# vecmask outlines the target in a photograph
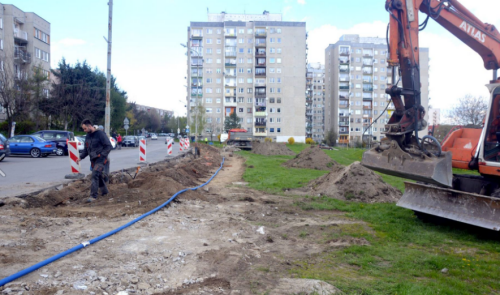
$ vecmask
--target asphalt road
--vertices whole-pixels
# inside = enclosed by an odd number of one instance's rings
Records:
[[[68,182],[64,177],[71,172],[69,158],[68,156],[58,156],[52,155],[45,158],[32,158],[28,155],[24,156],[13,156],[5,158],[0,164],[0,169],[6,176],[0,175],[0,198],[19,195],[20,194],[32,192],[46,187]],[[131,147],[127,147],[120,150],[114,149],[110,154],[111,163],[110,170],[116,171],[133,167],[136,167],[139,161],[139,148]],[[166,159],[167,153],[167,147],[165,143],[165,138],[161,137],[156,140],[148,140],[147,147],[147,162],[151,163]],[[90,175],[90,161],[88,157],[81,161],[82,174]],[[180,154],[179,145],[176,141],[173,148],[173,156]]]

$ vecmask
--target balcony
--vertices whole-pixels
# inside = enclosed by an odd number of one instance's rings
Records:
[[[266,76],[266,72],[265,71],[263,72],[257,72],[256,71],[255,76],[265,77]]]
[[[267,35],[267,33],[265,29],[257,29],[255,32],[255,37],[266,37]]]
[[[372,106],[365,106],[364,104],[363,109],[366,110],[371,110],[372,108]]]
[[[14,37],[15,41],[17,41],[24,44],[28,42],[28,33],[25,31],[20,30],[16,29],[14,29]]]
[[[224,36],[227,37],[235,38],[237,37],[236,34],[236,30],[234,29],[225,29],[225,33]]]
[[[200,39],[204,36],[203,35],[202,31],[195,31],[193,30],[191,34],[191,38],[194,39]]]
[[[226,87],[236,87],[236,82],[232,83],[227,82],[223,85]]]
[[[371,75],[373,72],[371,68],[367,68],[369,69],[363,69],[363,74],[366,74]]]
[[[349,64],[349,58],[339,58],[339,63],[342,64]]]
[[[19,61],[24,64],[29,63],[31,63],[31,54],[27,52],[28,51],[16,47],[14,53],[14,59],[17,61]]]
[[[349,108],[349,103],[339,103],[339,108]]]
[[[348,86],[342,85],[341,86],[340,84],[339,89],[344,90],[349,90],[349,86],[347,85]]]
[[[234,62],[225,62],[225,67],[236,67],[236,62],[232,63]]]
[[[347,120],[340,120],[339,122],[339,126],[349,126],[350,124],[351,123]]]
[[[225,77],[236,77],[236,72],[234,71],[225,71],[224,74]]]
[[[373,87],[363,87],[363,92],[372,92],[373,91]]]
[[[350,78],[348,77],[339,77],[339,81],[344,82],[349,82],[350,80]]]
[[[266,122],[265,120],[263,121],[255,121],[255,126],[258,127],[266,127]]]
[[[226,51],[225,53],[225,57],[236,57],[237,53],[236,51],[229,51],[231,52]]]
[[[254,136],[263,137],[267,136],[267,132],[256,132],[255,131]]]
[[[265,51],[263,52],[258,52],[254,55],[257,57],[266,57],[266,52]]]
[[[201,71],[199,72],[193,72],[191,73],[191,77],[203,77],[203,72]]]
[[[258,47],[266,47],[266,39],[256,39],[255,42],[255,46]]]
[[[255,82],[255,86],[264,87],[266,86],[265,80],[264,82]]]
[[[373,67],[373,62],[369,61],[371,62],[365,61],[362,62],[363,66],[369,66]]]
[[[342,56],[349,56],[350,52],[347,50],[343,50],[339,52],[339,55]]]
[[[373,84],[373,80],[371,79],[363,78],[363,84]]]
[[[201,93],[191,93],[191,97],[202,97],[203,94]]]
[[[266,65],[265,59],[262,63],[262,61],[260,62],[256,62],[255,66],[258,67],[265,67]]]
[[[345,131],[339,131],[339,134],[349,134],[349,131],[347,130],[343,130]],[[349,143],[349,141],[347,140],[342,140],[346,142],[344,143]],[[339,139],[339,143],[342,143],[344,142],[341,142]]]
[[[235,89],[232,91],[226,91],[225,93],[225,97],[236,97],[236,91]]]
[[[255,92],[255,98],[266,98],[266,92]]]
[[[344,73],[350,72],[349,71],[349,67],[344,65],[345,66],[340,66],[339,68],[339,72]]]

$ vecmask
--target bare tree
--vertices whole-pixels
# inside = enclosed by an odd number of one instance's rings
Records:
[[[488,106],[486,99],[482,97],[476,97],[469,94],[463,97],[458,100],[458,104],[451,109],[448,114],[449,119],[455,124],[464,126],[469,125],[480,126],[482,123],[485,117]]]
[[[29,118],[31,108],[32,104],[30,86],[30,82],[28,79],[28,73],[19,67],[13,68],[10,62],[0,59],[0,103],[5,111],[8,124],[8,130],[10,130],[13,122],[18,121],[25,120]]]

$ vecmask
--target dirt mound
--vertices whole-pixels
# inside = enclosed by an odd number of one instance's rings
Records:
[[[333,171],[311,182],[307,187],[315,193],[339,199],[369,203],[386,202],[396,202],[401,197],[401,192],[383,181],[381,177],[370,170],[364,167],[359,162],[355,162],[339,171]]]
[[[40,208],[39,212],[46,216],[74,216],[78,217],[97,216],[111,217],[145,213],[164,203],[177,192],[183,189],[197,186],[216,170],[222,160],[218,148],[202,145],[201,154],[197,159],[190,153],[183,158],[172,162],[159,162],[146,167],[141,167],[134,171],[111,173],[108,187],[110,194],[105,197],[100,197],[90,204],[85,202],[89,196],[91,182],[89,177],[73,182],[66,186],[58,189],[50,190],[37,194],[28,196],[23,199],[13,198],[4,207]],[[196,199],[205,200],[205,196],[197,191],[188,191],[179,196],[179,200]]]
[[[318,147],[311,146],[311,147],[304,149],[301,153],[297,154],[295,158],[283,163],[283,166],[293,168],[302,168],[322,170],[331,170],[329,169],[338,170],[341,165],[334,161],[327,155]]]
[[[292,151],[283,143],[278,143],[266,142],[262,143],[258,142],[254,142],[253,141],[252,146],[253,153],[263,155],[269,156],[274,155],[297,155]]]

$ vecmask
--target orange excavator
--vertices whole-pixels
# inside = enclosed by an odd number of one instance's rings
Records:
[[[388,27],[389,65],[392,69],[393,86],[385,90],[391,97],[395,110],[385,127],[385,137],[379,145],[365,152],[362,161],[363,165],[376,171],[417,181],[416,183],[405,182],[405,193],[396,205],[416,211],[418,217],[440,217],[494,230],[500,232],[500,80],[497,76],[497,71],[500,67],[500,34],[494,26],[483,22],[456,0],[387,0],[385,8],[391,16]],[[492,70],[493,78],[487,86],[491,95],[483,129],[474,134],[452,133],[449,140],[458,142],[443,148],[435,138],[429,135],[419,137],[419,132],[426,128],[425,111],[421,104],[419,54],[419,31],[424,29],[430,19],[434,20],[480,55],[487,70]],[[461,162],[461,167],[478,171],[480,175],[457,175],[452,173],[452,163],[457,163]],[[427,15],[425,20],[419,24],[419,11]]]

